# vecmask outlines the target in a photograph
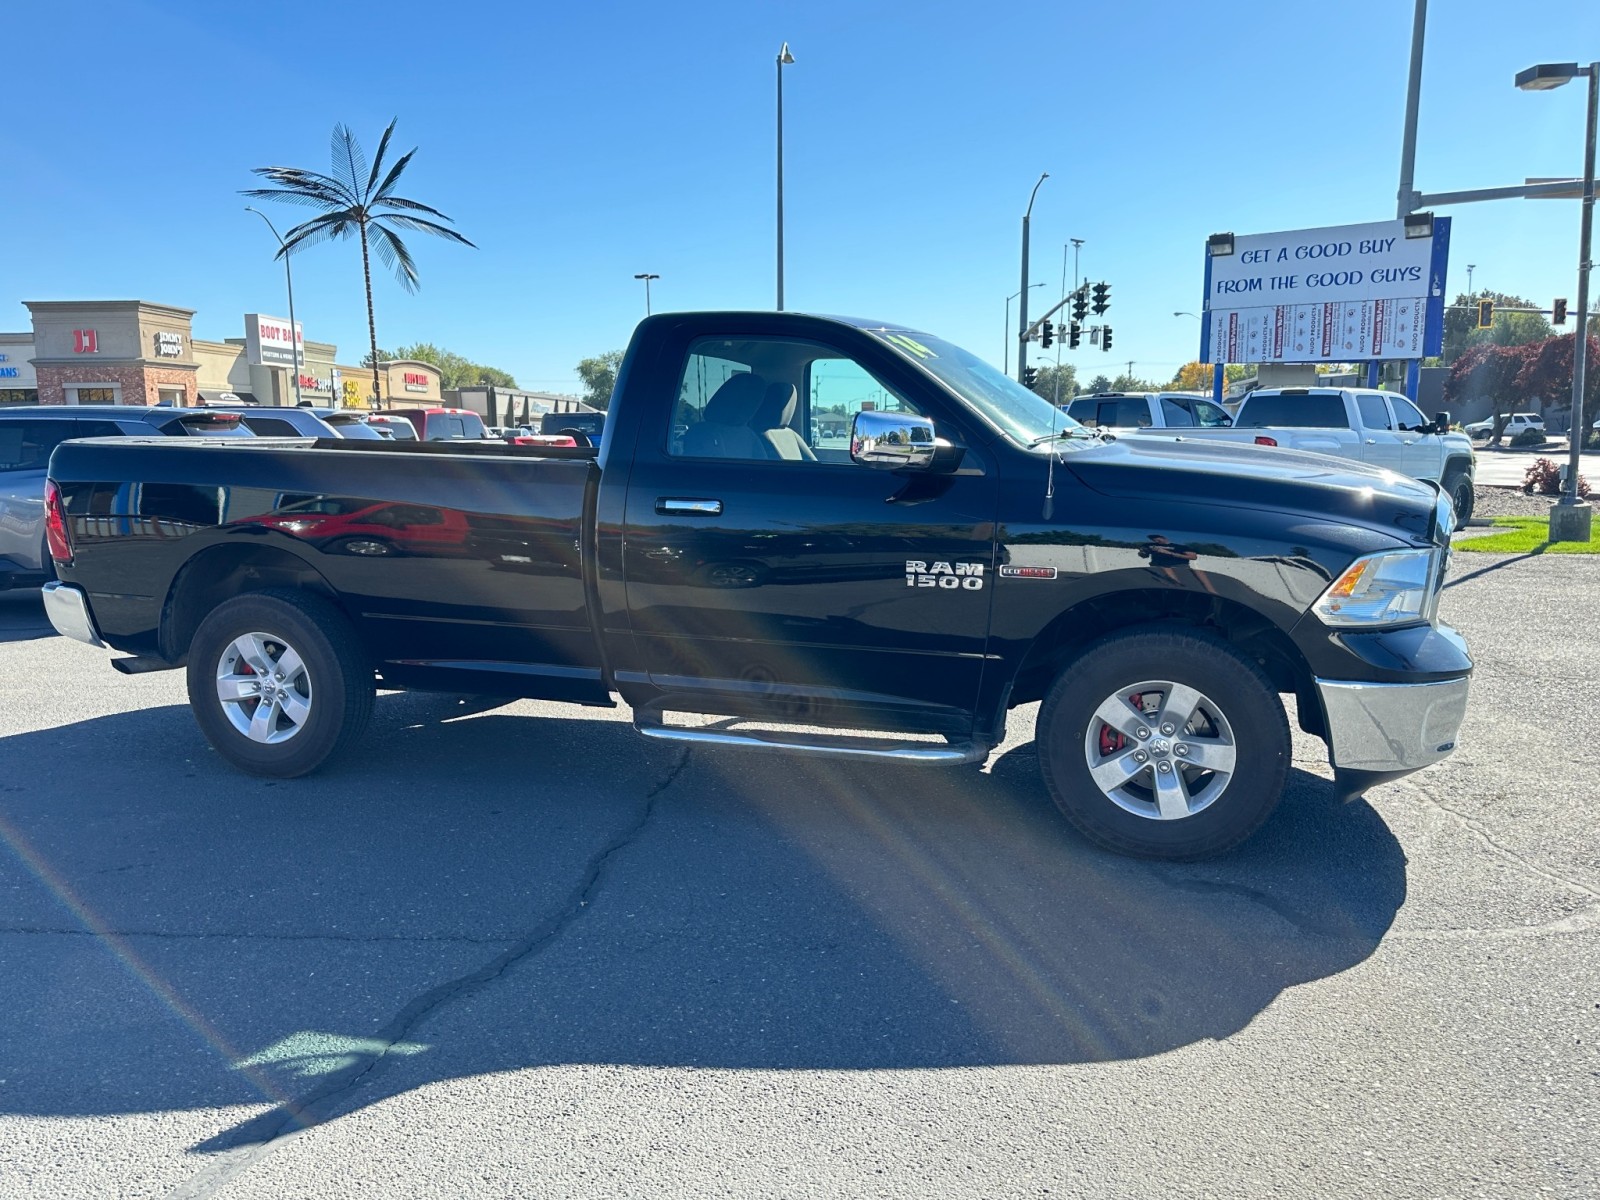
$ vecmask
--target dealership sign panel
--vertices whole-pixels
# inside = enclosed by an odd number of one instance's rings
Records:
[[[1207,253],[1206,294],[1200,359],[1208,363],[1310,363],[1422,358],[1441,354],[1450,218],[1435,217],[1431,236],[1407,238],[1404,220],[1236,237],[1232,254]]]
[[[294,366],[303,363],[303,333],[301,325],[296,321],[292,334],[288,320],[260,314],[245,314],[245,325],[247,363],[258,366]]]

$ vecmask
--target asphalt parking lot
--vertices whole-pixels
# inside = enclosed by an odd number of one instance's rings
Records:
[[[0,1195],[10,1197],[553,1196],[1591,1197],[1600,1192],[1600,709],[1591,692],[1600,656],[1600,559],[1459,555],[1442,612],[1468,635],[1479,665],[1468,722],[1453,759],[1346,807],[1332,801],[1322,744],[1298,734],[1291,791],[1272,821],[1238,853],[1207,864],[1154,866],[1093,851],[1058,819],[1038,783],[1029,711],[985,772],[843,764],[655,745],[632,734],[625,713],[523,703],[482,711],[450,697],[384,695],[359,759],[310,780],[272,784],[233,773],[208,750],[187,712],[180,675],[117,676],[102,652],[53,636],[32,593],[0,593]]]

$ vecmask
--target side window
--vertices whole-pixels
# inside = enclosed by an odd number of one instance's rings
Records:
[[[1232,419],[1226,411],[1214,404],[1204,401],[1197,400],[1192,402],[1193,413],[1199,426],[1205,428],[1215,428],[1232,426]]]
[[[760,340],[702,338],[690,345],[667,436],[667,450],[673,456],[765,461],[850,463],[850,426],[856,414],[863,411],[915,412],[914,408],[852,360],[815,343],[782,339]]]
[[[46,467],[51,453],[60,442],[73,436],[74,421],[67,420],[12,420],[0,421],[0,470],[41,470]]]
[[[1178,403],[1170,399],[1163,398],[1161,402],[1164,423],[1168,427],[1193,427],[1195,423],[1190,413]]]
[[[1398,426],[1413,430],[1417,430],[1430,424],[1417,407],[1406,398],[1399,396],[1390,396],[1389,398]]]
[[[1116,403],[1114,425],[1119,427],[1150,428],[1152,423],[1147,399],[1141,396],[1119,399]],[[1101,411],[1103,424],[1106,405],[1102,405]]]
[[[1363,393],[1356,396],[1363,425],[1368,429],[1388,430],[1393,428],[1386,403],[1382,395]]]
[[[122,430],[115,422],[109,421],[85,420],[78,420],[74,423],[74,430],[71,436],[75,438],[112,437],[122,435]]]

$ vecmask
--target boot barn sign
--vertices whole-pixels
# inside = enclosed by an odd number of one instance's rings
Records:
[[[1208,240],[1200,360],[1207,363],[1303,363],[1417,359],[1441,353],[1450,217],[1412,218],[1410,226],[1403,220],[1244,236],[1217,235]]]
[[[294,366],[303,365],[304,344],[302,326],[296,321],[291,334],[290,323],[284,319],[258,314],[245,314],[245,326],[247,363],[256,366]]]

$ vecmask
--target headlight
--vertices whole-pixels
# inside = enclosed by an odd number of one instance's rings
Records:
[[[1415,549],[1382,552],[1358,558],[1330,585],[1314,606],[1313,611],[1327,624],[1337,626],[1376,626],[1397,624],[1432,618],[1437,550]]]

